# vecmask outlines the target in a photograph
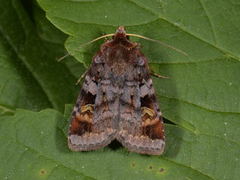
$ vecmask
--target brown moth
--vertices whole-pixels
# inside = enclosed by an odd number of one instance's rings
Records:
[[[87,151],[99,149],[107,145],[116,139],[125,147],[130,151],[136,152],[141,154],[158,155],[163,153],[165,145],[164,126],[150,75],[147,58],[141,53],[139,44],[130,41],[123,27],[119,27],[111,40],[109,40],[102,44],[99,52],[93,57],[92,64],[86,74],[82,88],[71,116],[71,121],[69,129],[68,142],[69,148],[74,151]]]

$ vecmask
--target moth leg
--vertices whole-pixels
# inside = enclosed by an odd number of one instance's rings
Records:
[[[152,71],[151,70],[150,75],[154,76],[158,78],[162,78],[166,79],[170,78],[168,76],[164,76],[159,74]]]
[[[77,81],[76,84],[77,85],[80,83],[83,78],[85,78],[86,75],[88,71],[88,69],[86,70],[85,71],[80,77]]]

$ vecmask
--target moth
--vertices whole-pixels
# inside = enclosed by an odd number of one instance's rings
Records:
[[[129,41],[129,37],[122,25],[116,31],[112,38],[101,45],[99,52],[93,57],[91,65],[85,76],[84,82],[75,106],[72,113],[70,123],[68,135],[68,146],[73,151],[89,151],[98,149],[106,146],[116,139],[125,147],[130,151],[143,154],[155,155],[159,155],[163,153],[165,145],[164,124],[156,97],[151,77],[147,59],[140,50],[140,44]]]

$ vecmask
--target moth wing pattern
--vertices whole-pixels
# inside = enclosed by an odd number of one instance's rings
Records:
[[[86,75],[84,83],[76,104],[72,113],[68,138],[68,145],[71,150],[76,151],[85,151],[96,150],[109,144],[112,140],[116,139],[129,150],[137,153],[153,155],[159,155],[163,153],[165,145],[164,126],[149,71],[148,62],[147,58],[141,53],[139,44],[130,41],[123,27],[120,26],[111,40],[106,41],[101,47],[99,52],[94,56],[92,64]]]
[[[80,94],[78,98],[71,117],[68,138],[68,145],[71,150],[76,151],[85,151],[94,150],[98,149],[107,145],[115,138],[116,130],[113,126],[112,120],[114,119],[114,115],[112,112],[111,108],[113,108],[112,104],[112,100],[111,92],[107,91],[106,86],[110,86],[107,83],[99,80],[99,76],[101,72],[104,72],[103,67],[101,61],[98,61],[103,57],[96,56],[90,68],[86,74]]]
[[[157,101],[151,77],[150,76],[147,60],[141,52],[136,59],[136,65],[132,68],[128,68],[126,74],[130,74],[133,76],[125,80],[124,88],[124,92],[120,99],[120,121],[118,133],[118,140],[126,147],[131,151],[143,154],[158,155],[162,154],[164,150],[165,144],[164,127],[162,118]]]

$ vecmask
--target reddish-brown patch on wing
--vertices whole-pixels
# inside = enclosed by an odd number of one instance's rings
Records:
[[[92,126],[93,110],[93,106],[92,104],[88,104],[86,105],[81,107],[80,112],[76,112],[75,115],[74,117],[73,115],[73,119],[72,121],[70,130],[71,134],[75,134],[80,135],[84,134],[86,132],[91,132],[92,130]]]
[[[141,109],[142,127],[142,134],[149,137],[149,138],[154,139],[164,139],[164,129],[162,121],[161,116],[158,116],[158,112],[155,112],[155,111],[151,109],[146,107],[142,107]]]

